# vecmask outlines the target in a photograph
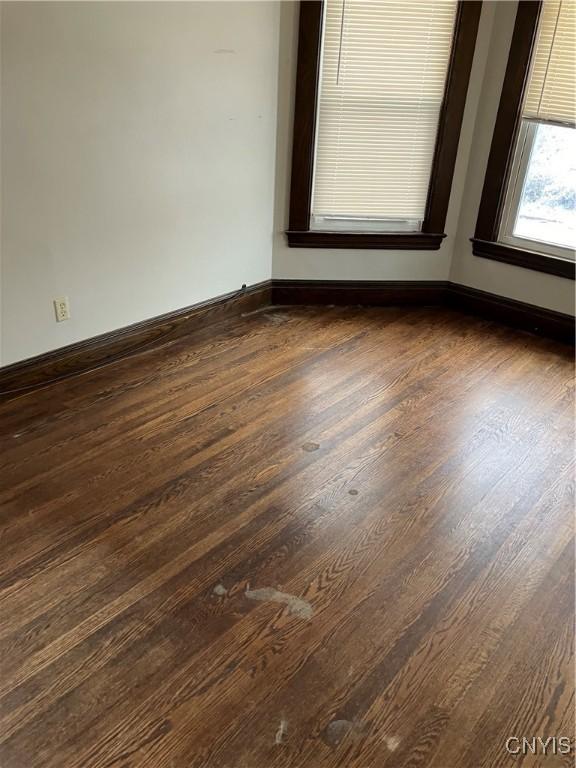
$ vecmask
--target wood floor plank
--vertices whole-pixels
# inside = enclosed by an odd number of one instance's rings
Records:
[[[207,439],[204,433],[200,433],[200,440],[207,441],[207,446],[213,455],[222,448],[222,440],[227,437],[231,441],[237,440],[244,435],[236,435],[238,425],[230,422],[230,414],[225,412],[222,416],[222,422],[220,427],[223,431],[219,435],[218,424],[213,424],[213,414],[202,414],[203,421],[209,421],[210,432]],[[163,439],[172,441],[171,450],[161,452],[160,456],[154,456],[154,467],[159,481],[158,473],[165,464],[168,468],[168,473],[164,478],[168,480],[181,470],[181,460],[176,463],[174,459],[181,459],[178,449],[179,445],[173,434],[169,433]],[[250,402],[243,407],[243,419],[246,426],[254,432],[261,428],[261,424],[255,424],[254,414],[260,414],[260,418],[264,417],[263,410],[268,406],[278,413],[278,401],[270,403],[263,402],[255,403],[250,407]],[[202,454],[198,455],[203,443],[197,445],[190,440],[190,431],[195,429],[195,424],[190,415],[187,411],[182,417],[187,422],[187,431],[182,438],[187,450],[187,455],[196,462],[202,459]],[[131,471],[128,476],[125,486],[135,493],[140,486],[134,484],[134,477],[145,477],[146,473],[147,456],[139,453],[140,445],[135,445],[136,450],[141,461],[137,467],[128,467]],[[41,515],[47,516],[52,523],[57,512],[53,507],[54,501],[52,497],[52,507],[47,504],[44,508],[28,510],[34,517],[34,524],[39,520]],[[115,454],[113,440],[108,440],[107,447],[113,467],[116,467],[116,461],[120,460],[120,469],[122,468],[121,457],[125,455],[125,444],[120,443],[119,453]],[[118,491],[124,487],[121,482],[108,483],[109,472],[101,479],[109,490],[109,495],[117,499]],[[86,472],[85,468],[81,468],[78,477],[85,481],[76,486],[70,501],[75,504],[79,493],[86,492],[85,486]],[[68,462],[66,466],[72,482],[76,479],[73,468]],[[134,440],[134,432],[124,432],[124,441],[129,436]],[[93,494],[96,490],[91,483],[87,491]],[[292,376],[298,386],[298,370]],[[237,411],[239,402],[233,403],[229,406]],[[45,483],[43,492],[47,493],[50,488],[49,484]],[[67,511],[63,509],[63,518],[68,519]],[[24,500],[29,501],[26,495],[20,492],[19,499],[24,495]],[[7,516],[10,512],[9,506],[5,504]],[[26,518],[21,525],[30,524]],[[284,396],[291,396],[288,388]],[[214,439],[215,433],[219,439]],[[205,424],[202,429],[207,430]],[[256,381],[253,390],[257,387]],[[286,386],[291,382],[285,382]],[[275,390],[279,389],[276,384]],[[273,419],[270,424],[274,423]],[[92,481],[91,477],[87,478]]]
[[[379,425],[375,425],[373,422],[369,425],[376,436],[380,435],[383,431],[377,427]],[[359,420],[359,416],[355,413],[353,417],[351,417],[351,422],[355,429]],[[277,462],[278,467],[289,462],[286,460],[287,459],[283,459]],[[59,628],[61,631],[62,626],[61,622],[66,620],[63,615],[59,624]],[[386,418],[395,411],[388,409],[386,410],[387,415]],[[404,412],[402,413],[403,425],[406,426],[406,421]],[[310,458],[306,458],[306,463],[302,466],[309,466],[310,462]],[[290,464],[294,460],[294,456],[288,455],[288,460],[290,460]],[[337,426],[341,427],[344,421],[338,421]],[[166,502],[161,509],[165,512],[167,505]],[[197,513],[196,519],[200,518],[199,517],[200,510],[196,509]],[[163,548],[165,549],[166,545],[165,539],[162,543]],[[420,423],[420,418],[417,419],[416,424]],[[301,454],[300,446],[297,451]],[[235,523],[238,524],[238,520],[236,517]],[[102,591],[101,587],[99,587],[100,594]],[[70,607],[67,603],[66,610]],[[222,505],[228,507],[230,504]],[[139,589],[141,589],[142,585],[139,585]],[[333,454],[331,454],[331,458],[333,458]],[[269,476],[266,480],[270,480]],[[156,562],[160,562],[157,558]],[[207,543],[204,540],[203,544]],[[314,454],[319,456],[321,454]],[[160,522],[158,520],[158,525]]]
[[[330,393],[323,391],[319,391],[316,399],[320,404],[322,414],[314,414],[314,422],[312,427],[316,432],[325,422],[325,416],[329,410],[334,410],[334,407],[340,407],[349,403],[355,405],[357,404],[349,399],[343,403],[341,402],[332,402],[334,395],[333,393],[338,391],[338,386],[335,386]],[[241,444],[239,447],[244,463],[247,463],[245,452],[247,449]],[[292,448],[292,455],[288,458],[292,459],[299,454],[301,455],[301,447],[296,443],[296,454],[294,454]],[[291,446],[291,441],[296,437],[293,428],[287,437],[287,441]],[[218,442],[220,447],[216,450],[221,453],[224,448],[226,448],[226,441],[222,440]],[[191,454],[196,466],[198,465],[198,449]],[[258,477],[258,480],[272,480],[269,469],[266,478]],[[202,477],[202,486],[203,488],[209,485],[206,477]],[[166,504],[165,502],[159,512],[165,517]],[[335,417],[337,426],[340,424],[340,417],[337,411]],[[283,462],[287,462],[286,456],[277,462],[277,467]],[[162,522],[161,517],[153,522],[157,526]],[[371,400],[375,401],[374,390],[372,387],[371,394]],[[268,416],[268,424],[275,424],[276,422]],[[349,395],[353,394],[355,387],[349,387]],[[147,522],[150,517],[150,510],[149,509],[146,517]],[[271,455],[272,451],[268,450],[265,455],[267,456]],[[361,367],[359,372],[366,376],[367,376]],[[360,391],[360,396],[365,398],[365,394]],[[24,520],[21,525],[26,525],[28,521]],[[310,416],[310,409],[307,405],[307,412]],[[38,525],[40,521],[36,518],[35,522]],[[303,432],[302,440],[306,439]],[[110,525],[110,521],[106,521],[107,525]],[[365,391],[367,387],[363,386],[363,390]],[[389,385],[384,385],[385,390]],[[319,422],[319,417],[321,415],[322,418]],[[248,437],[250,440],[251,436],[249,433]],[[197,500],[198,496],[196,494],[195,499]],[[261,452],[261,447],[257,449]],[[30,541],[27,541],[27,545],[29,545]],[[133,517],[138,517],[137,515],[133,515]],[[372,382],[368,381],[368,385]],[[235,457],[231,456],[231,460]],[[54,562],[54,558],[52,558],[52,562]],[[46,571],[42,571],[43,575]],[[198,514],[196,518],[198,521]],[[362,402],[361,400],[356,402]]]
[[[0,562],[0,763],[3,768],[305,768],[408,768],[494,768],[572,765],[575,755],[525,755],[512,761],[504,746],[507,735],[574,737],[574,561],[573,362],[567,347],[442,309],[337,308],[271,308],[1,405]]]

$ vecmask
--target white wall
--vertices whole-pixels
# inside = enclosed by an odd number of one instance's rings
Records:
[[[448,236],[439,251],[361,251],[287,248],[284,233],[287,226],[298,10],[295,0],[281,2],[2,3],[0,11],[1,77],[0,124],[1,199],[0,238],[0,361],[6,364],[178,308],[269,278],[438,280],[447,279],[564,312],[574,312],[574,282],[473,256],[468,238],[473,234],[517,3],[484,1],[446,228]],[[52,298],[69,295],[73,319],[56,325]]]
[[[529,303],[574,315],[574,281],[474,256],[469,238],[474,234],[486,168],[514,24],[517,6],[516,2],[491,2],[489,11],[494,15],[493,32],[490,41],[490,47],[473,137],[468,170],[464,187],[461,212],[451,266],[450,277],[452,281]]]
[[[7,3],[1,7],[2,301],[3,365],[212,297],[271,277],[279,4],[271,2]],[[70,297],[72,319],[56,325],[51,299],[63,295]]]
[[[3,319],[2,302],[2,245],[2,218],[1,214],[2,208],[2,185],[1,181],[2,177],[2,150],[1,152],[2,122],[1,75],[2,69],[1,50],[2,28],[2,19],[1,6],[0,8],[0,365],[2,365],[3,355],[3,342],[2,323]]]

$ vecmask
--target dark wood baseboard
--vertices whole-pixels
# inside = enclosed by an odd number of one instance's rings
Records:
[[[5,399],[74,375],[92,370],[152,346],[168,342],[226,319],[271,305],[289,305],[446,306],[501,322],[508,325],[574,345],[575,317],[447,281],[344,281],[276,280],[268,281],[77,343],[44,354],[0,369],[0,398]]]
[[[219,321],[270,305],[271,301],[271,281],[266,281],[249,287],[171,312],[19,362],[0,368],[0,398],[10,397],[73,375],[93,370],[133,353],[155,345],[171,341],[191,332],[208,327]]]
[[[455,283],[449,283],[446,299],[448,305],[463,311],[498,321],[510,326],[551,338],[574,345],[575,337],[575,316],[540,307]]]
[[[495,320],[514,327],[568,343],[574,345],[575,317],[448,281],[334,281],[274,280],[272,288],[272,303],[277,304],[327,304],[348,305],[363,304],[367,306],[408,305],[428,306],[446,305],[468,313]]]
[[[346,305],[361,304],[375,306],[398,305],[437,305],[443,303],[448,284],[446,281],[363,281],[325,280],[321,281],[307,280],[284,280],[274,279],[272,287],[272,304],[327,304]]]

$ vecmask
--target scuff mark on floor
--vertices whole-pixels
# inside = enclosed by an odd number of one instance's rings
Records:
[[[275,745],[282,745],[285,741],[285,737],[287,733],[288,722],[283,717],[280,721],[280,723],[275,735]]]
[[[325,734],[325,739],[328,744],[332,746],[337,746],[348,733],[354,729],[354,723],[347,720],[334,720],[327,726]]]
[[[313,609],[309,602],[290,594],[285,593],[271,587],[268,587],[252,590],[247,586],[245,593],[247,598],[258,601],[267,601],[280,603],[287,606],[290,613],[304,619],[310,619],[313,614]]]
[[[400,744],[401,740],[398,736],[394,736],[390,737],[384,737],[384,741],[389,751],[395,751]]]
[[[318,443],[312,442],[307,442],[302,445],[302,449],[307,452],[312,452],[318,450],[320,446]]]
[[[278,312],[269,312],[266,317],[271,322],[275,324],[279,324],[287,322],[289,319],[289,315]]]
[[[215,594],[219,596],[223,596],[227,595],[228,591],[221,582],[214,587],[213,592]]]

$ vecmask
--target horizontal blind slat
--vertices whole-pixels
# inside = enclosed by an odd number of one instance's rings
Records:
[[[523,109],[523,117],[530,119],[546,120],[576,124],[576,101],[575,82],[576,60],[576,2],[572,0],[544,0],[541,13]]]
[[[365,216],[423,220],[440,112],[443,99],[457,7],[457,0],[344,0],[326,0],[318,113],[312,211],[314,216]]]

